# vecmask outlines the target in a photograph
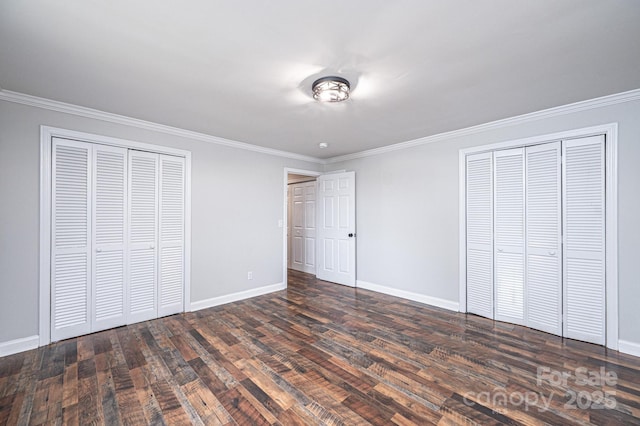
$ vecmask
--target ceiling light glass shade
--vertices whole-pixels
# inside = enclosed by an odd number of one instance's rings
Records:
[[[350,84],[346,79],[339,77],[332,76],[330,77],[324,77],[315,81],[312,86],[313,96],[316,100],[324,102],[339,102],[347,100],[349,98],[350,88]]]

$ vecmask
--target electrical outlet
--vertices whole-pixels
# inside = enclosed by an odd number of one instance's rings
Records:
[[[247,274],[247,278],[248,280],[252,280],[253,278],[253,274],[250,270]]]

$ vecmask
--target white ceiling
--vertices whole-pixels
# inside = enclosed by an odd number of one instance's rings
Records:
[[[322,158],[326,158],[402,142],[569,103],[640,88],[640,0],[456,0],[376,1],[235,0],[158,1],[154,0],[0,0],[0,88],[92,108],[247,143]],[[316,78],[330,74],[340,75],[352,81],[352,99],[340,104],[321,104],[311,99],[310,86]],[[328,149],[318,149],[318,142],[330,143]]]

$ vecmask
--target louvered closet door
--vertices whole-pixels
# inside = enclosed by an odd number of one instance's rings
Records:
[[[158,181],[159,155],[155,154],[131,150],[129,154],[129,172],[128,215],[129,219],[128,236],[129,257],[128,261],[129,277],[128,323],[134,323],[158,317],[157,290],[157,270],[158,266],[157,257],[158,201]]]
[[[527,326],[558,335],[562,335],[562,288],[561,217],[561,149],[560,142],[526,147],[526,274],[525,299]]]
[[[524,324],[524,221],[525,217],[524,208],[524,148],[507,150],[494,152],[494,229],[495,319],[520,324]]]
[[[100,145],[93,145],[94,176],[92,193],[93,203],[93,228],[92,249],[93,266],[92,297],[93,305],[92,314],[93,320],[92,331],[97,331],[126,324],[126,292],[125,259],[127,183],[127,149]]]
[[[490,318],[494,316],[493,295],[493,179],[492,152],[466,156],[466,205],[467,289],[467,311]]]
[[[605,344],[605,162],[604,135],[565,141],[562,147],[564,159],[563,177],[564,231],[565,239],[564,262],[564,309],[565,313],[564,336],[599,344]]]
[[[90,196],[91,180],[91,144],[54,138],[53,143],[52,170],[52,228],[51,295],[52,299],[51,322],[51,340],[55,341],[88,333],[91,331],[90,299],[91,295],[90,281],[91,273],[91,200]]]
[[[185,163],[184,158],[160,155],[159,226],[159,317],[183,312],[184,274],[184,189]]]

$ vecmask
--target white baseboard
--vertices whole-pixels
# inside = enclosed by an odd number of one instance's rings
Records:
[[[635,356],[640,357],[640,343],[631,342],[622,340],[618,340],[618,350],[621,352]]]
[[[270,285],[248,290],[230,294],[212,298],[190,303],[191,311],[196,311],[228,303],[242,300],[286,289],[288,287],[283,283],[279,283]]]
[[[356,287],[406,299],[457,312],[459,309],[459,303],[452,301],[403,290],[393,288],[371,283],[365,281],[357,280]]]
[[[2,357],[29,350],[37,348],[39,345],[39,335],[34,335],[9,341],[0,343],[0,357]]]

